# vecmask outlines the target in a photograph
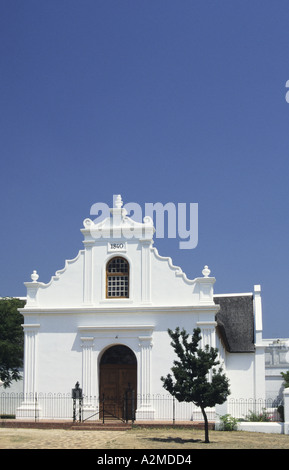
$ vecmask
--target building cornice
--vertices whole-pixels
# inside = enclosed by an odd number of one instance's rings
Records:
[[[144,314],[148,313],[152,314],[173,313],[171,314],[182,313],[195,313],[198,311],[215,313],[219,310],[219,306],[215,304],[205,304],[207,305],[184,306],[127,306],[129,305],[118,307],[86,307],[88,306],[80,307],[50,308],[44,308],[34,307],[17,309],[23,316],[36,315],[59,315],[74,314],[79,315],[94,314],[98,315],[109,314],[113,315],[126,314]]]
[[[117,330],[119,332],[123,332],[136,331],[136,330],[143,333],[146,332],[151,332],[156,328],[152,325],[139,325],[135,324],[137,325],[129,325],[115,326],[117,325],[109,326],[94,326],[89,325],[85,326],[86,325],[80,326],[79,325],[78,330],[82,332],[97,332],[103,334],[112,332]]]

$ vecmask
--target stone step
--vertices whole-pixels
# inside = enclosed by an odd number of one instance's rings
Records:
[[[78,423],[74,424],[69,428],[72,430],[97,430],[101,431],[108,430],[113,431],[128,430],[132,428],[132,425],[121,422],[115,422],[97,423],[93,423],[86,422],[82,423]]]

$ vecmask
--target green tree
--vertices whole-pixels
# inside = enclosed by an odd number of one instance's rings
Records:
[[[191,340],[189,340],[189,334],[183,329],[177,327],[175,331],[168,329],[168,333],[172,340],[171,344],[179,360],[175,360],[171,369],[173,376],[169,374],[165,377],[161,377],[165,389],[179,401],[192,402],[201,409],[204,418],[205,428],[205,442],[209,443],[209,436],[208,421],[205,408],[224,403],[230,393],[229,388],[229,382],[221,367],[215,368],[221,363],[218,359],[218,350],[207,345],[202,349],[199,345],[201,338],[201,330],[198,328],[194,329]]]
[[[289,386],[289,371],[285,372],[281,372],[281,374],[284,380],[284,383],[283,384],[285,388],[288,388]]]
[[[23,329],[21,325],[23,322],[23,318],[17,309],[23,307],[25,303],[23,300],[15,298],[2,298],[0,301],[0,379],[4,384],[4,388],[9,387],[14,379],[16,381],[22,379],[19,370],[23,365],[23,346],[24,342],[23,335]]]

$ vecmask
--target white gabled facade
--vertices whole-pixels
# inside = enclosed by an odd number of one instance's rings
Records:
[[[89,219],[84,220],[83,237],[84,247],[73,260],[66,261],[64,268],[56,273],[46,285],[38,280],[38,274],[33,272],[31,282],[26,282],[27,294],[27,303],[21,311],[24,317],[25,349],[24,374],[24,391],[27,397],[18,411],[18,417],[33,415],[34,409],[28,398],[38,392],[68,393],[78,380],[86,398],[84,405],[87,412],[94,411],[89,397],[99,395],[102,384],[100,370],[103,354],[113,346],[122,345],[132,351],[136,359],[136,392],[138,396],[136,414],[137,419],[156,419],[156,409],[146,398],[152,394],[165,394],[160,377],[170,372],[174,357],[167,330],[183,326],[189,333],[197,326],[201,328],[203,344],[219,347],[233,389],[244,397],[263,394],[263,375],[261,340],[257,334],[257,352],[245,355],[226,353],[216,329],[216,315],[220,307],[214,301],[214,286],[215,278],[210,276],[210,271],[206,265],[199,277],[189,280],[179,267],[173,266],[171,258],[160,256],[153,244],[154,227],[151,218],[145,217],[143,223],[138,223],[127,217],[119,198],[108,218],[98,224]],[[117,275],[119,283],[124,279],[129,282],[124,298],[108,297],[109,288],[114,296],[114,274],[108,275],[109,261],[121,258],[127,267],[125,274]],[[261,308],[258,303],[256,324],[258,335],[261,318]],[[41,405],[38,412],[41,418]]]

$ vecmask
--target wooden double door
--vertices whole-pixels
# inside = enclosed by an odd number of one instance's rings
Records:
[[[100,364],[100,412],[105,415],[106,419],[110,417],[120,419],[132,419],[136,408],[137,374],[137,368],[136,359],[134,353],[125,346],[114,346],[104,354],[103,359]]]

